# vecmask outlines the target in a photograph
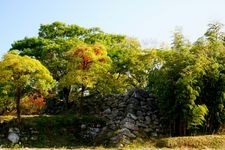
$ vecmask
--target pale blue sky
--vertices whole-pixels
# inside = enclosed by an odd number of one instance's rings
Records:
[[[30,37],[37,35],[40,24],[51,23],[55,21],[61,21],[70,24],[76,24],[85,27],[100,27],[103,31],[111,33],[125,34],[129,36],[136,37],[141,41],[145,41],[151,46],[156,46],[163,42],[170,43],[171,41],[172,32],[177,26],[183,28],[183,32],[186,37],[192,41],[196,40],[199,36],[203,35],[207,28],[207,24],[213,21],[218,21],[225,24],[225,0],[0,0],[0,55],[6,52],[14,41],[25,38],[25,36]]]

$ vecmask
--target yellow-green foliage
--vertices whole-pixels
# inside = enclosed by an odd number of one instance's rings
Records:
[[[39,90],[45,94],[50,88],[54,86],[54,81],[50,73],[38,60],[30,58],[31,57],[25,56],[19,56],[16,51],[12,51],[10,52],[4,56],[4,58],[0,63],[0,83],[4,84],[6,92],[11,92],[10,90],[15,90],[16,88],[20,88],[21,90],[25,90],[25,88],[35,89]]]
[[[38,60],[31,58],[27,56],[20,56],[17,51],[12,51],[5,55],[3,59],[0,63],[0,90],[1,94],[0,96],[6,96],[15,98],[16,102],[17,114],[18,120],[20,117],[20,100],[25,96],[33,92],[37,92],[43,94],[41,95],[45,95],[48,94],[48,90],[52,88],[53,87],[55,82],[54,81],[50,73]],[[6,98],[2,99],[1,97],[1,100],[7,100]]]
[[[68,71],[66,75],[62,78],[61,83],[63,85],[69,86],[72,85],[76,85],[79,87],[84,86],[86,90],[86,88],[93,88],[94,85],[103,74],[107,73],[107,71],[110,67],[110,63],[111,61],[109,57],[107,56],[107,52],[104,46],[99,44],[91,45],[87,45],[89,44],[82,43],[69,51],[67,54],[69,60],[67,68]]]

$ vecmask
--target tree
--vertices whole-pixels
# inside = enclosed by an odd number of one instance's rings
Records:
[[[208,25],[209,27],[205,34],[204,34],[208,41],[213,42],[220,41],[218,40],[223,40],[224,36],[224,34],[225,33],[221,32],[221,30],[223,26],[224,25],[218,22],[214,22],[216,23],[211,23]]]
[[[126,90],[131,88],[138,87],[145,88],[147,84],[147,80],[149,71],[152,69],[155,50],[145,50],[141,49],[141,46],[138,40],[133,38],[129,38],[127,37],[124,41],[118,44],[114,44],[108,53],[112,61],[112,67],[110,70],[110,74],[112,75],[111,80],[113,80],[113,84],[109,84],[116,87],[114,91],[114,93],[118,93],[126,91]]]
[[[189,46],[190,48],[190,42],[186,39],[185,38],[183,34],[182,35],[182,30],[178,28],[174,31],[173,36],[172,49],[178,51],[176,52],[180,52],[188,49]]]
[[[217,25],[210,25],[209,29],[206,33],[204,37],[199,38],[194,44],[188,46],[183,42],[181,34],[176,34],[174,44],[172,50],[158,50],[157,54],[162,60],[157,62],[161,65],[159,67],[155,67],[149,75],[149,83],[148,88],[157,96],[160,112],[164,119],[166,127],[164,128],[170,129],[172,135],[187,135],[193,133],[193,131],[200,131],[210,133],[216,132],[225,121],[225,97],[224,99],[225,91],[225,50],[223,38],[222,34]]]
[[[38,37],[30,38],[26,38],[17,41],[12,44],[11,50],[18,49],[21,55],[27,55],[38,60],[49,69],[54,79],[58,82],[60,82],[60,80],[67,72],[67,67],[68,61],[66,57],[67,52],[81,43],[91,44],[100,43],[105,46],[109,53],[111,49],[116,43],[120,43],[125,40],[125,36],[113,34],[109,34],[102,31],[98,28],[84,28],[74,24],[70,25],[60,22],[54,22],[51,24],[42,24],[39,29]],[[61,87],[58,91],[64,100],[66,105],[68,105],[69,95],[71,89],[70,85],[66,87]]]
[[[184,97],[180,98],[177,94],[181,94],[184,92],[178,92],[180,88],[177,83],[181,77],[182,70],[189,65],[193,63],[192,56],[187,53],[183,51],[169,50],[158,50],[157,53],[158,57],[159,57],[157,65],[149,74],[149,82],[148,87],[151,93],[154,93],[157,97],[158,102],[158,106],[160,110],[160,114],[163,116],[164,120],[162,120],[166,126],[165,129],[168,129],[172,135],[182,135],[186,134],[187,118],[190,115],[186,111],[190,102],[186,101]]]
[[[3,59],[0,63],[0,83],[2,87],[2,91],[0,92],[7,94],[7,95],[11,95],[15,98],[17,114],[17,120],[20,121],[20,102],[23,97],[32,93],[33,92],[37,92],[41,93],[45,95],[48,94],[48,90],[52,90],[51,89],[54,85],[54,81],[48,70],[37,60],[31,58],[27,56],[19,56],[17,51],[12,51],[5,55]]]
[[[215,23],[213,24],[209,24],[209,28],[206,32],[204,37],[204,39],[194,45],[196,45],[193,49],[196,51],[197,48],[199,48],[198,54],[199,56],[199,53],[206,55],[208,61],[210,61],[206,68],[206,74],[202,79],[202,93],[199,98],[199,101],[207,106],[209,112],[207,116],[206,117],[206,121],[204,130],[209,133],[211,133],[216,132],[225,121],[225,96],[224,98],[225,90],[225,64],[225,51],[224,38],[224,34],[222,30],[223,25],[219,23]]]
[[[68,106],[71,93],[78,90],[74,90],[76,84],[63,84],[61,78],[68,74],[71,59],[68,59],[68,51],[74,48],[83,44],[92,45],[99,44],[103,46],[111,60],[112,64],[107,74],[102,74],[98,81],[93,84],[94,88],[89,88],[89,94],[95,94],[101,96],[105,94],[114,93],[120,93],[124,92],[128,89],[135,87],[140,87],[145,88],[147,84],[148,73],[150,72],[153,66],[153,61],[155,50],[142,50],[140,42],[136,39],[127,37],[122,35],[104,33],[101,29],[97,28],[84,28],[77,25],[69,25],[59,22],[54,22],[50,24],[41,25],[39,29],[38,37],[30,38],[25,38],[16,42],[12,44],[12,49],[18,49],[21,56],[26,55],[37,59],[43,63],[49,70],[54,78],[60,86],[55,89],[59,90],[57,91],[59,99],[63,99],[66,106]],[[80,85],[75,88],[79,89]]]
[[[80,99],[80,113],[82,113],[83,104],[84,100],[84,92],[89,89],[93,88],[94,86],[101,77],[105,74],[107,74],[110,66],[110,59],[107,55],[107,52],[103,45],[97,44],[91,45],[83,43],[68,51],[70,52],[67,53],[68,59],[67,74],[62,78],[61,83],[64,86],[70,86],[74,85],[78,87],[78,91],[79,89],[81,94]]]

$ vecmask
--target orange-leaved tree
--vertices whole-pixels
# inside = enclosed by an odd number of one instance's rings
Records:
[[[94,86],[103,75],[107,74],[110,67],[111,61],[110,57],[107,56],[107,52],[105,47],[103,45],[99,44],[89,45],[91,44],[89,44],[82,43],[70,50],[67,54],[68,59],[67,74],[62,78],[61,83],[64,86],[76,86],[80,92],[80,112],[78,113],[82,113],[82,109],[84,101],[84,93],[90,89],[94,87]]]

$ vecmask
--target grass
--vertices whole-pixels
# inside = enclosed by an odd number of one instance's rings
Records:
[[[224,144],[225,146],[225,135],[206,135],[202,136],[194,136],[182,137],[164,138],[157,141],[156,146],[159,147],[175,148],[179,148],[186,147],[194,149],[203,149],[207,148],[216,149],[225,149]]]
[[[90,116],[77,117],[73,115],[66,115],[48,116],[22,116],[22,123],[18,126],[13,116],[0,116],[0,134],[5,136],[0,138],[0,149],[6,148],[17,149],[17,148],[24,149],[24,148],[29,149],[77,149],[86,150],[90,149],[105,150],[105,149],[114,150],[118,149],[125,150],[155,150],[160,149],[165,150],[174,149],[178,150],[185,149],[224,149],[225,141],[225,135],[210,135],[200,136],[178,137],[173,137],[157,139],[148,139],[144,141],[139,139],[135,141],[130,145],[126,145],[120,148],[113,148],[115,147],[106,148],[100,145],[98,146],[93,146],[93,142],[86,139],[81,138],[79,134],[81,132],[80,128],[81,124],[85,124],[87,126],[92,126],[95,124],[100,124],[104,126],[105,122],[103,119]],[[25,141],[21,140],[20,144],[13,145],[7,140],[8,128],[10,127],[19,127],[21,131],[24,135],[22,136],[30,137],[30,128],[34,129],[39,132],[38,139],[34,141],[30,140]]]

